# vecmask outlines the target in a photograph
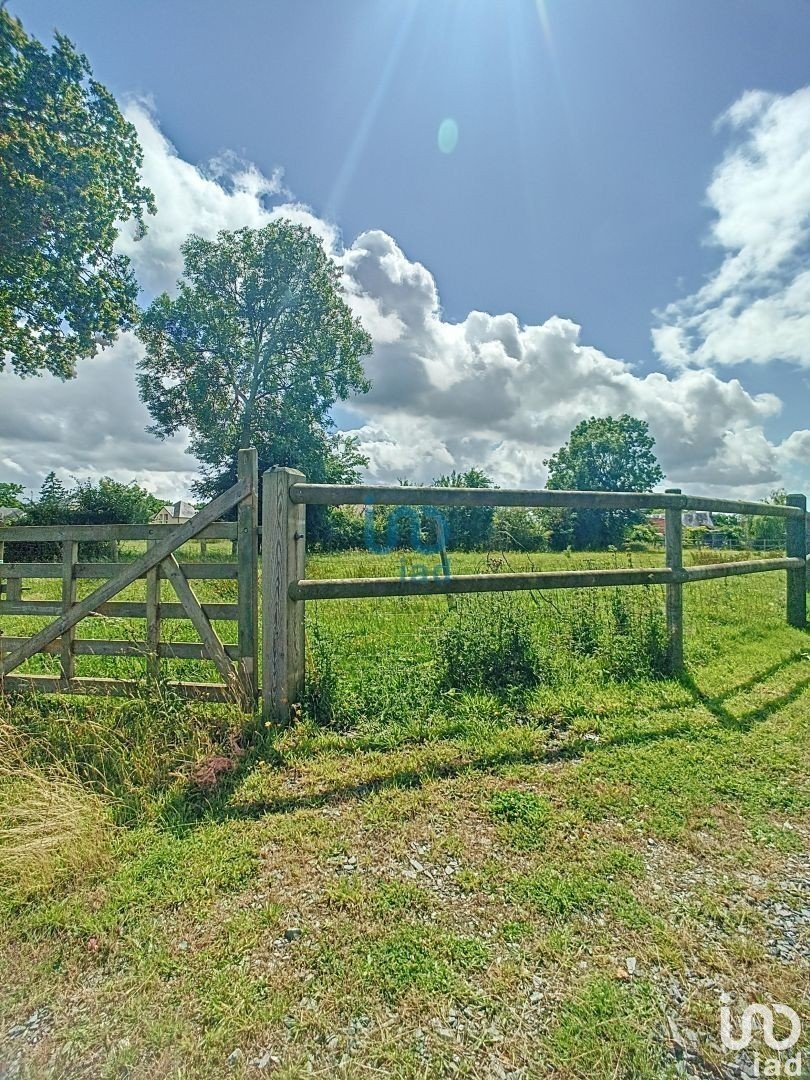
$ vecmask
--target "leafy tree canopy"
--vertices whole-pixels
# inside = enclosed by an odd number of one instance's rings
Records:
[[[547,487],[554,490],[592,490],[638,492],[649,491],[665,477],[654,453],[655,442],[650,434],[647,422],[625,414],[619,417],[592,417],[579,423],[572,431],[566,444],[549,459],[545,461],[549,472]]]
[[[134,128],[123,118],[111,93],[92,78],[88,60],[59,34],[51,51],[26,33],[20,23],[0,5],[0,305],[0,370],[8,360],[18,374],[25,376],[48,371],[62,378],[73,377],[77,360],[94,354],[99,345],[111,343],[118,331],[132,326],[136,317],[137,285],[128,259],[112,250],[120,222],[133,218],[140,235],[144,230],[143,213],[155,209],[151,192],[140,183],[141,152]]]
[[[441,509],[447,523],[447,540],[450,547],[463,550],[479,550],[487,547],[491,540],[494,507],[454,507]],[[460,488],[490,488],[494,486],[492,480],[483,470],[473,467],[464,472],[453,471],[449,474],[440,476],[433,481],[434,486]]]
[[[26,524],[35,525],[64,524],[114,524],[147,523],[165,503],[135,483],[125,484],[104,476],[96,484],[89,480],[78,481],[70,488],[51,472],[45,478],[36,499],[26,506]]]
[[[654,440],[645,421],[624,414],[619,417],[592,417],[579,423],[572,431],[567,443],[545,463],[549,471],[547,487],[554,490],[593,490],[627,492],[652,490],[664,477],[654,451]],[[621,544],[626,528],[641,521],[644,515],[634,511],[607,511],[584,509],[573,511],[551,511],[548,516],[552,544],[557,547],[598,548]]]
[[[8,482],[0,482],[0,507],[7,507],[21,509],[23,506],[22,497],[24,493],[24,486],[19,484]]]
[[[142,318],[138,332],[147,349],[138,378],[140,393],[154,420],[150,430],[162,438],[186,427],[190,433],[190,450],[203,464],[203,478],[197,486],[201,495],[210,496],[233,480],[238,449],[253,445],[258,449],[261,469],[280,464],[301,468],[311,479],[336,482],[354,478],[358,466],[365,463],[354,442],[336,434],[328,411],[336,401],[369,389],[360,360],[371,351],[371,339],[347,305],[340,287],[340,270],[311,229],[280,218],[257,230],[222,231],[214,241],[192,235],[183,246],[184,271],[175,300],[166,294],[157,297]]]

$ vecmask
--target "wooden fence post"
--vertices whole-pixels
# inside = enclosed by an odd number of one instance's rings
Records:
[[[3,587],[2,570],[2,564],[4,560],[4,552],[5,542],[0,539],[0,599],[2,599],[5,588],[5,599],[12,601],[20,601],[22,597],[22,580],[19,578],[5,578],[5,587]]]
[[[238,456],[238,479],[250,481],[250,494],[239,503],[237,514],[237,565],[239,613],[238,618],[239,678],[247,707],[251,712],[256,707],[258,688],[258,516],[259,509],[258,486],[258,454],[256,449],[240,449]]]
[[[271,722],[284,723],[290,719],[291,706],[300,701],[304,685],[305,646],[304,639],[304,602],[292,600],[289,595],[289,586],[304,576],[306,506],[292,502],[289,497],[290,486],[306,481],[303,473],[289,468],[273,468],[263,474],[262,545],[263,716]]]
[[[670,674],[677,675],[683,670],[684,662],[683,607],[683,583],[679,580],[666,585],[666,625],[668,645],[668,668]],[[665,558],[667,567],[677,573],[683,568],[683,548],[682,511],[680,506],[676,508],[667,507],[665,511]],[[681,489],[666,489],[667,494],[681,495]]]
[[[0,539],[0,599],[4,599],[11,601],[20,601],[22,597],[22,580],[19,578],[9,578],[3,579],[2,574],[2,566],[4,559],[4,554],[5,542]]]
[[[62,611],[66,612],[77,602],[77,589],[75,571],[76,564],[78,560],[78,541],[63,541],[62,582]],[[74,665],[73,644],[75,636],[75,628],[71,628],[62,633],[60,640],[61,668],[61,678],[68,682],[74,678]]]
[[[806,560],[808,552],[806,516],[788,518],[786,522],[786,556],[792,558],[801,558],[804,565],[800,568],[787,570],[787,591],[786,604],[788,625],[799,628],[805,628],[807,624],[807,564]],[[786,504],[802,509],[806,515],[807,501],[803,494],[789,494],[786,499]]]
[[[146,663],[147,677],[156,682],[159,678],[161,669],[160,662],[160,639],[161,635],[160,618],[161,568],[159,564],[146,573],[146,642],[147,654]],[[154,547],[156,540],[147,541],[147,548]]]

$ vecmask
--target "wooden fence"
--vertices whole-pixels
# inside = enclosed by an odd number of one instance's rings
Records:
[[[289,718],[291,705],[300,700],[304,679],[304,609],[306,600],[318,600],[646,585],[665,585],[669,671],[675,675],[683,669],[683,586],[694,581],[773,571],[787,572],[787,622],[794,627],[806,627],[807,554],[806,500],[804,495],[789,495],[786,505],[687,496],[675,488],[661,493],[634,493],[307,484],[303,474],[291,469],[274,469],[264,474],[263,535],[263,712],[279,722]],[[665,511],[665,566],[658,568],[478,574],[423,578],[308,579],[304,577],[305,505],[394,505],[444,507],[558,507],[580,509]],[[786,518],[786,556],[685,567],[683,560],[682,512],[689,510]]]
[[[0,616],[48,616],[54,621],[29,637],[0,636],[0,691],[34,690],[60,693],[133,694],[138,688],[135,680],[76,677],[76,656],[145,656],[147,674],[157,676],[162,659],[206,660],[215,664],[222,682],[178,682],[170,684],[184,697],[235,702],[250,711],[259,697],[259,536],[261,532],[262,710],[266,718],[285,722],[303,693],[305,664],[305,602],[315,600],[647,585],[665,585],[669,670],[676,675],[683,667],[683,587],[692,581],[774,571],[787,573],[787,622],[805,628],[808,544],[805,496],[789,495],[786,506],[695,497],[670,489],[665,494],[309,484],[302,473],[285,467],[264,473],[261,528],[258,519],[257,451],[240,451],[238,482],[183,525],[140,525],[3,527],[2,541],[59,544],[59,562],[4,563],[0,541],[0,584],[6,583],[5,599],[0,594]],[[665,511],[665,567],[455,575],[434,578],[306,579],[305,574],[306,505],[387,505],[445,507],[506,506]],[[786,522],[786,556],[685,567],[683,559],[682,512],[688,510],[782,517]],[[95,614],[144,620],[144,640],[136,641],[76,637],[76,626]],[[236,562],[179,563],[174,553],[189,540],[236,540]],[[79,562],[81,542],[146,541],[147,551],[131,561]],[[201,579],[236,580],[239,595],[235,603],[200,603],[189,583]],[[23,599],[21,584],[26,578],[60,580],[62,596],[56,601]],[[59,656],[59,675],[13,674],[26,660],[41,652]],[[199,637],[199,642],[163,641],[160,626],[171,619],[190,619]],[[237,642],[222,642],[211,624],[218,619],[237,622]],[[113,600],[124,589],[141,578],[146,582],[145,601]],[[101,582],[87,597],[77,599],[77,583],[85,579]],[[161,580],[170,581],[178,602],[165,603],[161,596]],[[237,522],[220,521],[220,517],[236,507]]]
[[[148,675],[157,676],[161,659],[205,660],[214,663],[222,682],[172,682],[174,692],[189,698],[235,702],[252,709],[258,693],[258,470],[256,450],[240,451],[238,482],[183,525],[9,526],[0,530],[0,579],[8,583],[5,599],[0,599],[0,616],[53,616],[55,621],[28,637],[0,636],[0,689],[4,691],[36,690],[40,692],[132,695],[139,685],[133,680],[76,677],[75,656],[144,656]],[[144,640],[76,638],[76,625],[96,615],[145,621]],[[236,562],[179,563],[174,552],[191,540],[236,540]],[[80,544],[145,540],[146,552],[130,562],[79,562]],[[60,545],[59,562],[3,562],[3,547],[10,542]],[[236,603],[200,603],[189,582],[202,579],[235,580],[239,589]],[[55,579],[62,581],[59,601],[24,600],[21,585],[25,579]],[[11,674],[37,653],[58,654],[60,667],[59,675]],[[201,641],[197,642],[162,641],[161,626],[166,620],[190,619]],[[222,643],[211,623],[215,620],[232,620],[239,626],[236,643]],[[111,599],[137,580],[145,580],[145,601],[125,601]],[[77,600],[77,582],[88,579],[101,582],[87,597]],[[166,604],[161,596],[161,580],[170,582],[178,601]],[[236,506],[238,520],[229,523],[218,519]]]

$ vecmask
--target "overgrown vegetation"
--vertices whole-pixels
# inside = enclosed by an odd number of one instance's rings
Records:
[[[679,1051],[670,1024],[691,1032],[706,1076],[725,1060],[717,1039],[717,986],[743,1003],[756,993],[806,1013],[808,970],[789,920],[800,918],[810,792],[808,785],[807,635],[784,626],[782,578],[765,576],[692,586],[687,594],[689,679],[663,681],[636,664],[622,681],[605,671],[607,642],[628,619],[643,628],[645,611],[621,591],[554,598],[519,596],[494,615],[490,597],[452,608],[443,600],[311,605],[309,629],[318,698],[286,731],[239,727],[227,709],[178,703],[160,686],[131,701],[52,699],[5,701],[2,756],[18,773],[0,777],[0,960],[5,974],[0,990],[0,1072],[29,1076],[246,1077],[271,1068],[279,1075],[498,1075],[522,1069],[571,1079],[662,1080],[675,1075]],[[507,644],[505,659],[532,655],[531,685],[496,690],[447,687],[435,641],[463,624],[473,634]],[[376,572],[397,554],[370,560],[341,556],[343,573]],[[312,559],[309,574],[335,576],[335,557]],[[661,595],[633,589],[659,612]],[[601,628],[589,645],[583,631],[594,618]],[[557,555],[548,562],[581,565],[582,557]],[[581,646],[565,645],[578,626]],[[457,569],[475,569],[472,554]]]
[[[541,661],[525,611],[509,596],[461,597],[436,639],[436,655],[440,676],[440,685],[448,689],[498,691],[531,687],[542,678]]]
[[[386,723],[424,723],[441,712],[458,693],[488,693],[505,702],[517,701],[538,685],[563,688],[580,678],[619,681],[662,678],[666,672],[667,645],[661,588],[619,588],[608,590],[582,590],[562,598],[539,594],[508,594],[462,595],[447,601],[431,601],[430,614],[416,624],[410,614],[418,611],[413,602],[365,602],[351,606],[357,621],[339,606],[312,605],[308,641],[308,680],[304,714],[319,724],[347,730],[383,717]],[[392,621],[401,612],[400,632]],[[357,632],[358,622],[366,626],[365,632]],[[352,565],[362,567],[366,562],[358,559]]]
[[[72,880],[89,881],[103,867],[111,863],[113,828],[109,803],[63,767],[55,764],[48,770],[28,767],[24,761],[9,757],[10,737],[0,733],[0,745],[4,752],[4,762],[0,769],[0,890],[20,903],[50,893]]]

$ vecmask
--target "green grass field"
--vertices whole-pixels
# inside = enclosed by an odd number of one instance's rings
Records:
[[[40,1077],[394,1076],[645,1078],[721,1076],[731,1056],[719,1046],[719,994],[728,990],[737,1005],[777,1000],[795,1008],[810,1032],[808,882],[810,638],[784,624],[784,574],[768,574],[686,587],[688,674],[679,681],[658,677],[662,591],[648,588],[486,598],[319,602],[308,609],[309,691],[302,717],[282,732],[248,723],[223,706],[185,706],[158,686],[129,701],[54,698],[3,702],[0,735],[0,1075]],[[631,555],[450,556],[454,572],[628,564]],[[307,573],[314,577],[399,574],[401,555],[311,556]],[[78,673],[139,677],[143,660],[78,658]],[[142,636],[139,626],[92,619],[79,636]],[[205,664],[186,662],[166,666],[171,677],[212,678]],[[202,599],[232,599],[233,582],[194,585]],[[1,623],[7,634],[29,633],[42,622],[8,618]],[[46,598],[56,583],[41,582],[25,596]],[[632,554],[634,565],[660,562],[661,555]],[[431,560],[406,555],[405,573]],[[54,658],[35,658],[28,669],[47,670]],[[498,685],[507,670],[515,686]]]

